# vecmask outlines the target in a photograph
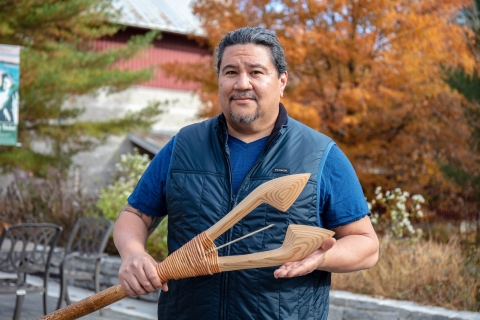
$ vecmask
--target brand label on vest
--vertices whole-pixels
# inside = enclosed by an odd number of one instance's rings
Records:
[[[287,174],[289,173],[289,169],[283,168],[274,168],[273,171],[273,173],[280,173]]]

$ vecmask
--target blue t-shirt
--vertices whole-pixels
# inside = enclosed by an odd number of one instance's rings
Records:
[[[335,228],[358,220],[370,213],[358,178],[351,163],[342,151],[335,144],[326,156],[325,163],[320,183],[320,199],[319,203],[320,215],[326,228]],[[134,190],[127,200],[129,204],[140,211],[151,216],[167,216],[167,211],[165,194],[167,177],[175,139],[173,137],[154,158],[142,176]],[[228,143],[232,173],[232,188],[235,195],[243,179],[253,165],[266,144],[268,137],[263,138],[250,143],[246,143],[229,135]]]
[[[230,162],[232,173],[232,184],[233,194],[236,195],[241,184],[248,171],[252,168],[261,152],[264,148],[268,140],[268,136],[249,143],[246,143],[236,138],[229,135],[228,138],[228,144],[230,155]]]

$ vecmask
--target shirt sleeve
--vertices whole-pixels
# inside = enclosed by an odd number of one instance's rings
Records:
[[[147,168],[138,182],[132,193],[128,198],[128,203],[141,212],[150,216],[161,217],[167,215],[166,198],[165,194],[166,190],[166,183],[175,137],[174,137],[157,153],[150,164]]]
[[[323,227],[331,229],[359,220],[365,216],[370,214],[366,200],[361,186],[352,164],[338,146],[334,145],[327,155],[320,183],[320,198],[319,204],[320,216],[322,220]]]

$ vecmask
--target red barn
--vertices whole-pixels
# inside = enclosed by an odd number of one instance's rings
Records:
[[[83,97],[76,102],[86,105],[86,112],[82,117],[86,119],[107,119],[121,115],[128,111],[135,111],[144,107],[151,101],[168,102],[160,119],[153,127],[150,135],[144,136],[132,133],[125,137],[113,137],[104,145],[93,151],[76,156],[75,162],[88,174],[84,175],[84,183],[98,185],[108,178],[108,173],[118,159],[118,155],[132,150],[132,147],[136,147],[152,156],[182,127],[200,120],[197,115],[201,105],[200,99],[194,94],[195,84],[191,83],[181,83],[165,75],[157,65],[168,62],[191,62],[207,58],[212,54],[206,48],[201,46],[194,40],[190,39],[188,35],[203,36],[203,31],[200,23],[193,14],[190,4],[191,0],[114,0],[113,4],[120,12],[119,23],[123,24],[126,28],[113,36],[96,41],[94,45],[96,49],[101,50],[125,45],[132,36],[143,34],[151,30],[160,30],[162,36],[160,40],[155,40],[152,48],[145,51],[135,58],[120,64],[118,68],[138,69],[148,67],[155,67],[154,76],[151,80],[118,93],[110,94],[103,92],[94,97]],[[94,176],[97,181],[87,181]]]
[[[203,36],[203,31],[199,22],[191,11],[190,0],[178,0],[174,1],[160,0],[117,0],[112,3],[121,13],[119,22],[127,28],[111,37],[96,41],[96,49],[106,49],[123,45],[133,36],[144,34],[150,30],[159,30],[162,34],[162,40],[155,40],[153,48],[148,50],[140,57],[133,59],[121,65],[122,68],[137,69],[169,62],[193,62],[211,55],[206,48],[199,46],[195,40],[189,39],[188,35]],[[176,82],[163,74],[161,70],[157,70],[153,79],[141,85],[146,87],[190,91],[195,89],[195,85]]]

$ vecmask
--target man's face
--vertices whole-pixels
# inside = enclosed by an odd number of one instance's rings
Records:
[[[269,49],[264,46],[252,44],[230,46],[225,49],[219,71],[219,96],[222,110],[226,118],[237,124],[248,124],[252,123],[258,126],[269,125],[276,120],[278,113],[278,107],[280,99],[283,95],[283,91],[287,82],[287,73],[282,73],[279,79],[275,66],[271,61]]]
[[[4,90],[6,91],[10,89],[12,87],[13,83],[11,79],[7,77],[5,77],[2,84]]]

